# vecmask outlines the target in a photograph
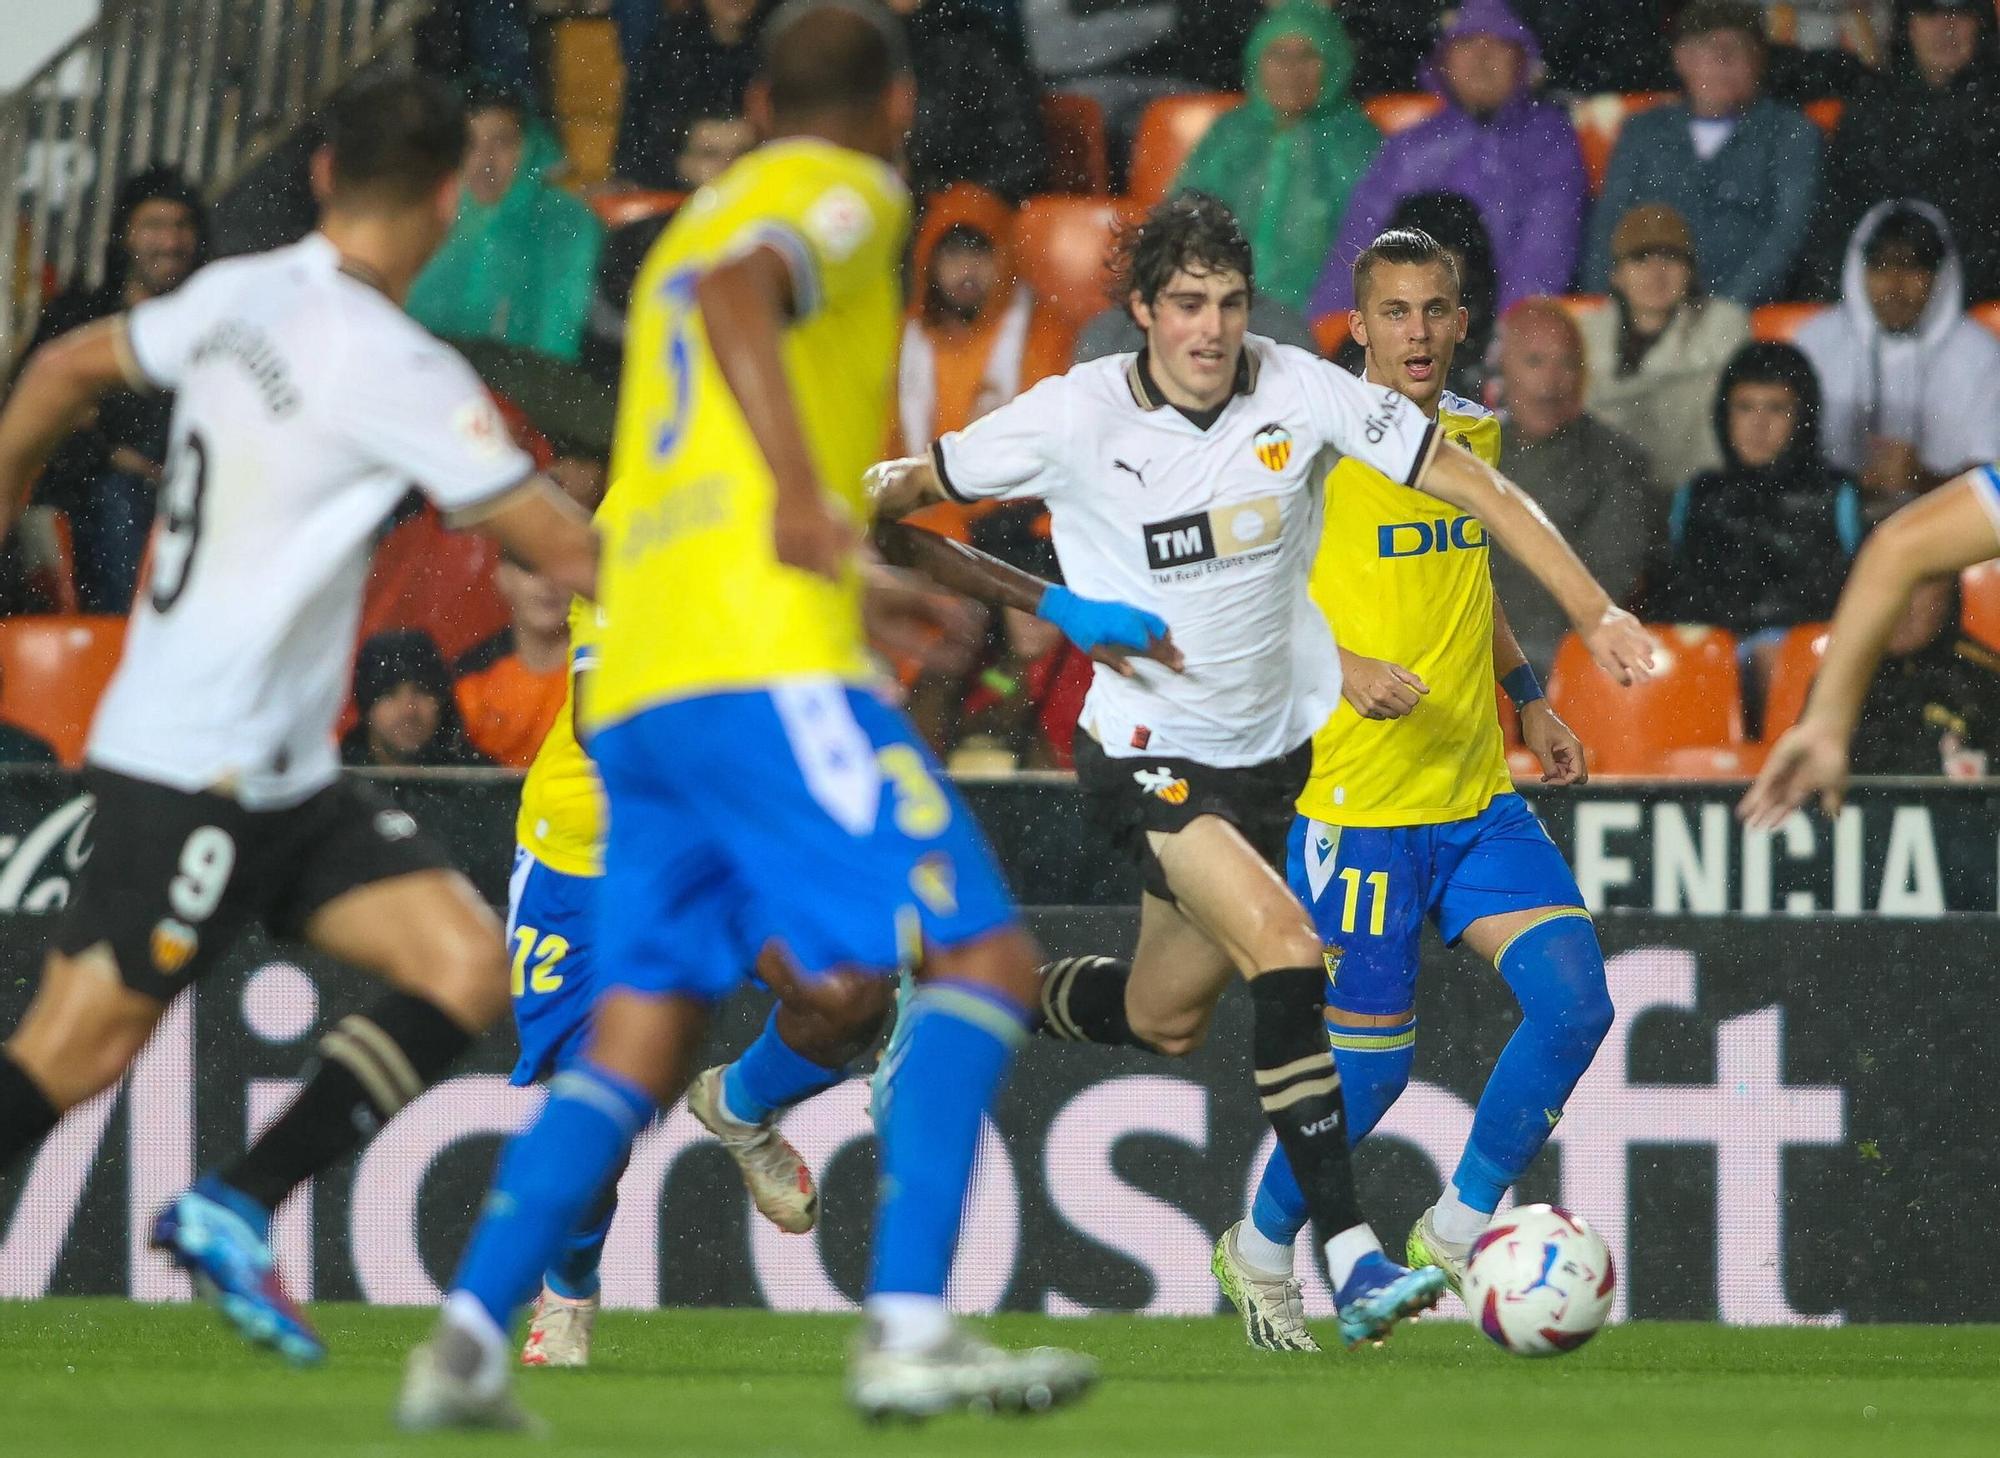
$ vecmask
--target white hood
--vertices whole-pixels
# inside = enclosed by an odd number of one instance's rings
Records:
[[[1844,257],[1840,309],[1858,336],[1870,345],[1883,333],[1867,297],[1865,285],[1866,249],[1885,220],[1894,212],[1914,212],[1930,223],[1943,243],[1944,255],[1927,303],[1914,330],[1905,336],[1927,349],[1936,348],[1964,314],[1964,276],[1960,253],[1945,217],[1929,203],[1915,199],[1894,199],[1877,204],[1864,215],[1851,237]]]

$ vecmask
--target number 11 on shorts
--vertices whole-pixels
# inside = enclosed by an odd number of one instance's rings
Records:
[[[1338,873],[1345,887],[1341,924],[1342,933],[1353,934],[1356,929],[1361,889],[1364,879],[1370,892],[1369,935],[1378,937],[1384,934],[1388,888],[1387,871],[1362,872],[1359,868],[1340,868]]]

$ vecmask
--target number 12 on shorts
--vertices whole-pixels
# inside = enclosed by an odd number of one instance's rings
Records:
[[[1380,937],[1384,934],[1388,894],[1388,873],[1384,871],[1363,872],[1355,867],[1340,868],[1338,874],[1345,887],[1341,918],[1341,931],[1350,935],[1356,931],[1362,885],[1365,881],[1369,889],[1369,920],[1368,935]]]
[[[513,934],[515,946],[511,969],[511,995],[517,999],[530,993],[543,994],[559,990],[564,978],[558,969],[570,948],[566,939],[558,935],[543,936],[536,928],[521,926]]]

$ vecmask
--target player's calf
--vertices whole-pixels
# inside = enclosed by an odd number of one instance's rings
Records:
[[[107,948],[97,948],[72,958],[53,952],[46,961],[40,986],[19,1028],[0,1051],[0,1170],[42,1141],[66,1111],[116,1082],[145,1043],[165,1006],[159,1001],[122,986]]]

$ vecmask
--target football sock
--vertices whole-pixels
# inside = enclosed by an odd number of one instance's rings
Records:
[[[1520,1004],[1523,1019],[1500,1055],[1478,1102],[1470,1137],[1451,1184],[1469,1209],[1491,1215],[1507,1188],[1520,1178],[1550,1136],[1568,1099],[1612,1025],[1614,1010],[1607,990],[1604,961],[1592,922],[1582,911],[1557,912],[1513,937],[1502,948],[1495,962]]]
[[[453,1283],[453,1291],[472,1298],[504,1333],[517,1309],[528,1300],[564,1242],[603,1192],[655,1110],[652,1098],[641,1088],[583,1061],[564,1070],[551,1081],[548,1100],[534,1125],[509,1145]]]
[[[1369,1028],[1328,1027],[1328,1034],[1345,1101],[1350,1149],[1368,1135],[1407,1086],[1413,1064],[1417,1025],[1413,1019],[1400,1025]],[[1263,1238],[1274,1245],[1290,1246],[1308,1221],[1305,1198],[1281,1145],[1268,1159],[1252,1203],[1251,1223]]]
[[[57,1110],[40,1087],[4,1050],[0,1050],[0,1172],[4,1172],[21,1154],[37,1146],[57,1124],[59,1117]]]
[[[1253,1006],[1253,1058],[1260,1101],[1298,1182],[1318,1238],[1324,1243],[1363,1224],[1354,1185],[1340,1081],[1323,1025],[1324,967],[1296,967],[1265,971],[1249,979]]]
[[[953,1257],[983,1116],[988,1110],[1026,1027],[1026,1011],[992,989],[954,981],[934,981],[921,985],[909,1003],[899,1060],[891,1073],[886,1108],[878,1110],[881,1134],[881,1191],[868,1294],[941,1298]]]
[[[1276,1242],[1266,1237],[1253,1220],[1241,1223],[1237,1228],[1235,1239],[1237,1255],[1254,1270],[1267,1277],[1289,1277],[1295,1269],[1295,1257],[1291,1242]]]
[[[572,1300],[583,1300],[598,1296],[600,1288],[599,1272],[604,1246],[617,1206],[617,1185],[626,1164],[622,1159],[605,1184],[597,1200],[583,1215],[578,1226],[565,1236],[544,1274],[544,1282],[556,1295]]]
[[[400,991],[384,998],[367,1011],[345,1017],[320,1039],[305,1085],[291,1105],[241,1157],[220,1171],[221,1180],[271,1210],[296,1186],[355,1150],[450,1066],[471,1042],[471,1036],[431,1001]]]
[[[760,1124],[775,1112],[793,1106],[843,1080],[845,1070],[824,1068],[788,1046],[780,1037],[774,1008],[758,1037],[722,1074],[722,1110],[731,1118],[746,1124]]]
[[[1034,1031],[1065,1041],[1153,1049],[1132,1031],[1126,1012],[1126,991],[1131,972],[1130,963],[1107,957],[1085,956],[1061,959],[1042,968],[1039,1016]]]
[[[1471,1245],[1490,1223],[1494,1211],[1478,1209],[1467,1203],[1455,1180],[1448,1184],[1432,1212],[1432,1228],[1440,1239],[1456,1246]]]
[[[1358,1265],[1372,1256],[1379,1260],[1385,1260],[1381,1244],[1369,1226],[1364,1223],[1355,1226],[1326,1241],[1324,1247],[1331,1287],[1337,1297],[1347,1286]]]
[[[950,1331],[950,1318],[941,1297],[900,1294],[876,1294],[865,1298],[864,1311],[878,1326],[877,1344],[885,1351],[906,1353],[922,1351],[934,1345]]]

